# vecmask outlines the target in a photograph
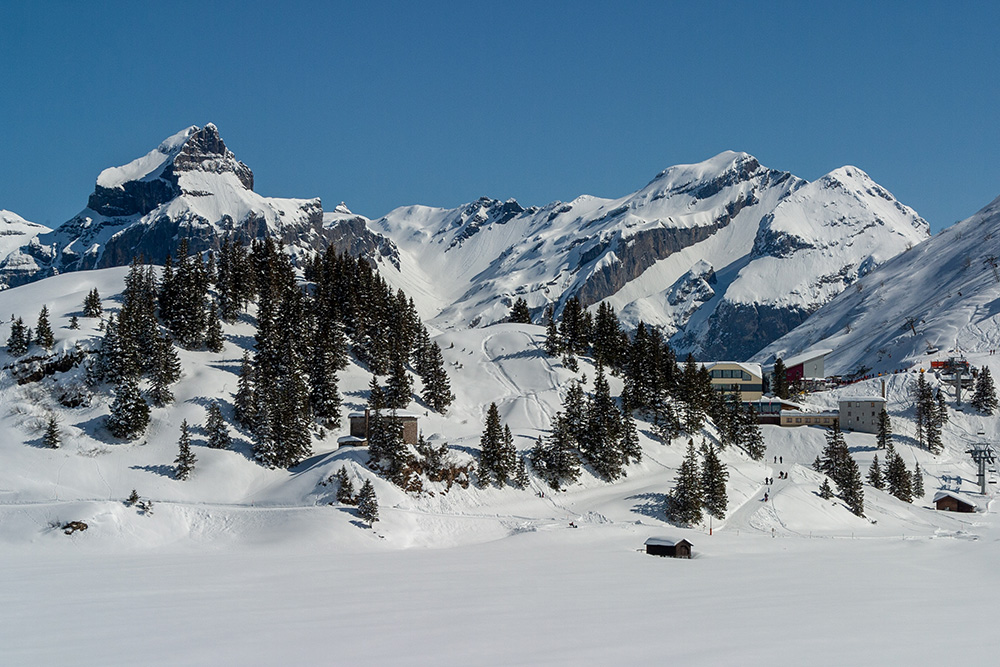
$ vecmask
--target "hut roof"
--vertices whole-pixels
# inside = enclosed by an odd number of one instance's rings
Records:
[[[685,539],[677,539],[662,537],[651,537],[646,540],[645,545],[662,546],[675,546],[685,542],[689,547],[693,545]]]
[[[978,508],[978,504],[972,499],[958,492],[942,490],[935,493],[933,500],[935,503],[939,500],[948,497],[955,499],[974,508]]]
[[[409,418],[416,419],[422,416],[420,413],[412,412],[401,410],[397,410],[394,415],[398,418]],[[359,412],[353,412],[349,413],[348,418],[365,418],[365,411],[361,411]],[[391,411],[387,410],[383,410],[383,416],[391,416]]]

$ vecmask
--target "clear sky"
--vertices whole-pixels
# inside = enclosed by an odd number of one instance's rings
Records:
[[[265,196],[322,197],[327,209],[343,200],[355,211],[374,218],[407,203],[454,207],[483,195],[539,205],[584,194],[617,197],[636,190],[669,165],[701,161],[727,149],[747,151],[766,165],[812,180],[846,163],[858,166],[926,218],[934,231],[970,215],[1000,194],[1000,10],[997,3],[843,2],[448,2],[5,2],[0,5],[0,206],[54,227],[82,209],[101,169],[131,161],[184,127],[214,122],[231,149],[255,171],[255,189]]]

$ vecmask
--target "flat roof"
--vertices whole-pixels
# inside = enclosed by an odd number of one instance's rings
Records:
[[[760,363],[729,361],[715,361],[713,362],[704,362],[701,364],[709,370],[710,370],[716,366],[724,364],[729,365],[735,365],[753,375],[760,377],[762,377],[762,371]]]
[[[824,357],[834,351],[830,349],[817,349],[811,351],[800,353],[786,360],[783,359],[783,364],[787,368],[801,364],[819,357]]]
[[[418,413],[400,410],[396,410],[395,414],[397,418],[413,418],[415,419],[421,417],[422,415]],[[348,418],[365,418],[365,412],[361,412],[353,412],[349,413]],[[382,412],[384,416],[391,416],[391,410],[383,410]]]
[[[840,402],[846,402],[853,401],[862,402],[866,401],[873,402],[886,402],[886,399],[880,396],[851,396],[847,397],[842,397],[837,400]]]

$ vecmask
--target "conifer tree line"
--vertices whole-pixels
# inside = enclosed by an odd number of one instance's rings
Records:
[[[979,371],[976,381],[973,397],[971,401],[973,408],[982,413],[988,415],[993,415],[998,405],[998,400],[994,384],[988,366],[983,366]]]
[[[518,452],[514,444],[511,429],[506,425],[502,425],[496,403],[491,403],[487,411],[484,429],[480,441],[480,456],[477,472],[480,487],[484,487],[494,483],[502,486],[511,481],[517,488],[526,488],[528,480],[523,457]]]
[[[546,312],[546,353],[552,356],[562,355],[563,361],[574,360],[566,366],[574,370],[576,355],[592,354],[595,362],[623,378],[622,404],[628,412],[637,411],[651,421],[658,436],[668,442],[683,433],[696,433],[710,417],[720,431],[720,447],[734,446],[742,449],[755,460],[762,459],[765,448],[756,414],[751,405],[744,405],[737,394],[715,391],[708,369],[689,355],[680,366],[674,352],[659,330],[640,322],[631,338],[623,331],[613,307],[601,302],[594,317],[581,308],[578,299],[572,297],[566,300],[560,323],[556,323],[551,306]],[[613,463],[595,465],[602,476],[613,480],[619,467]],[[552,438],[562,437],[554,431]]]

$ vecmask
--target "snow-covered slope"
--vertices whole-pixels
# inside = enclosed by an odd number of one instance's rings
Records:
[[[826,367],[830,373],[845,373],[865,368],[880,372],[926,362],[953,351],[976,352],[997,348],[1000,344],[1000,271],[996,268],[1000,257],[1000,202],[1000,197],[974,215],[905,252],[870,273],[817,312],[801,326],[761,351],[755,359],[766,361],[816,347],[832,348]]]
[[[372,229],[392,239],[399,249],[399,264],[382,271],[387,279],[417,292],[422,313],[443,328],[502,321],[515,297],[524,297],[540,322],[541,312],[551,302],[558,308],[572,295],[591,307],[604,299],[617,308],[625,321],[634,326],[641,320],[664,328],[681,350],[704,356],[743,359],[800,323],[814,310],[872,267],[928,236],[927,224],[857,168],[843,167],[813,183],[761,166],[755,157],[727,151],[705,162],[668,168],[640,190],[615,200],[584,196],[569,202],[525,209],[515,201],[502,202],[486,198],[452,210],[415,206],[399,208],[372,223]]]
[[[168,253],[174,253],[181,237],[188,238],[192,252],[218,246],[222,238],[231,237],[245,242],[266,236],[283,241],[292,251],[301,252],[326,247],[332,237],[340,237],[346,245],[354,241],[351,230],[325,224],[320,199],[281,199],[264,197],[253,191],[253,172],[227,148],[213,123],[200,128],[192,126],[167,138],[153,151],[125,165],[102,170],[85,209],[52,232],[40,234],[23,244],[0,264],[0,286],[15,286],[55,273],[128,264],[137,255],[160,264]],[[378,242],[363,226],[358,232],[369,245]]]
[[[51,231],[48,227],[28,221],[11,211],[0,209],[0,261],[19,248],[27,243],[37,235]]]

